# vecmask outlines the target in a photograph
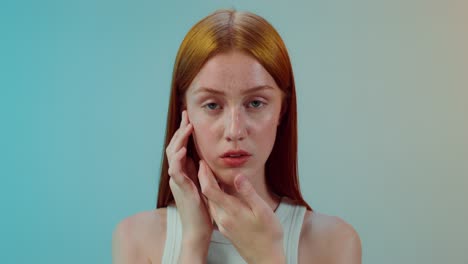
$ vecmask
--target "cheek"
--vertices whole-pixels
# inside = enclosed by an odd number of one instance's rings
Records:
[[[188,112],[189,120],[191,124],[192,124],[194,128],[194,132],[199,139],[205,138],[209,138],[215,135],[216,128],[216,124],[213,119],[206,115],[202,110],[196,109],[190,109],[189,107]]]
[[[278,114],[275,112],[271,111],[263,116],[259,119],[255,121],[255,127],[262,132],[264,132],[267,134],[271,134],[272,130],[276,130],[276,129],[278,122]]]
[[[193,133],[194,138],[198,143],[199,144],[206,144],[206,141],[210,138],[208,130],[206,127],[198,123],[199,124],[193,124],[194,128]]]
[[[270,142],[275,140],[277,127],[275,122],[270,122],[267,124],[265,124],[261,126],[259,126],[259,131],[258,129],[257,135],[259,135],[261,140],[264,141]]]
[[[209,138],[209,134],[212,134],[212,124],[205,118],[199,116],[201,115],[193,115],[190,120],[194,128],[194,132],[195,136],[198,140],[202,140],[204,138]]]
[[[257,122],[253,128],[255,132],[253,134],[257,135],[256,136],[255,141],[259,144],[261,144],[261,149],[262,149],[268,152],[271,150],[274,144],[276,138],[277,124],[277,117],[273,114],[263,119],[262,120]]]
[[[197,151],[200,157],[204,159],[209,158],[209,152],[206,150],[214,146],[215,142],[214,143],[215,135],[213,132],[212,124],[205,119],[197,115],[192,115],[192,117],[189,117],[194,129],[192,134]]]

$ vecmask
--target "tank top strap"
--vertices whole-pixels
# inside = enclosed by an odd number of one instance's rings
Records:
[[[304,216],[306,211],[306,207],[300,205],[296,205],[291,202],[288,197],[283,197],[280,206],[277,208],[276,213],[281,223],[283,230],[284,235],[283,240],[287,263],[298,263],[298,256],[300,235],[302,228]]]
[[[162,263],[167,264],[175,264],[178,262],[178,258],[180,251],[182,236],[182,231],[181,226],[180,217],[177,211],[177,208],[173,205],[167,205],[167,214],[166,218],[167,220],[166,235],[166,239],[162,259]]]

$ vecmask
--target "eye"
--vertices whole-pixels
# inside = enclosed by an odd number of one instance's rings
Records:
[[[217,103],[209,103],[205,105],[204,106],[204,107],[209,109],[210,110],[215,110],[220,107],[219,106]]]
[[[253,107],[254,108],[259,108],[265,104],[265,103],[259,100],[252,100],[251,102],[250,100],[249,106]]]

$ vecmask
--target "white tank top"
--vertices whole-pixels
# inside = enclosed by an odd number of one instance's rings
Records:
[[[283,228],[284,237],[283,238],[284,249],[286,256],[287,263],[290,264],[298,263],[298,249],[300,234],[306,209],[306,207],[298,205],[294,205],[288,198],[283,197],[279,205],[275,211],[275,214],[278,218]],[[162,260],[162,264],[176,264],[179,256],[182,236],[182,227],[179,215],[175,206],[169,205],[167,208],[167,223],[166,240]],[[229,264],[242,264],[246,263],[229,240],[222,235],[219,230],[213,230],[211,241],[209,248],[207,259],[207,264],[216,264],[220,263]]]

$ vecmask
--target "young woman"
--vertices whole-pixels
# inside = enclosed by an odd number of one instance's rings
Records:
[[[261,263],[361,263],[361,246],[359,237],[353,228],[340,218],[317,213],[303,200],[299,186],[297,168],[297,126],[295,86],[291,64],[285,45],[276,30],[264,19],[252,13],[229,10],[219,10],[201,20],[190,30],[180,46],[174,67],[168,115],[164,155],[156,210],[139,213],[123,220],[116,228],[113,238],[113,263]]]

